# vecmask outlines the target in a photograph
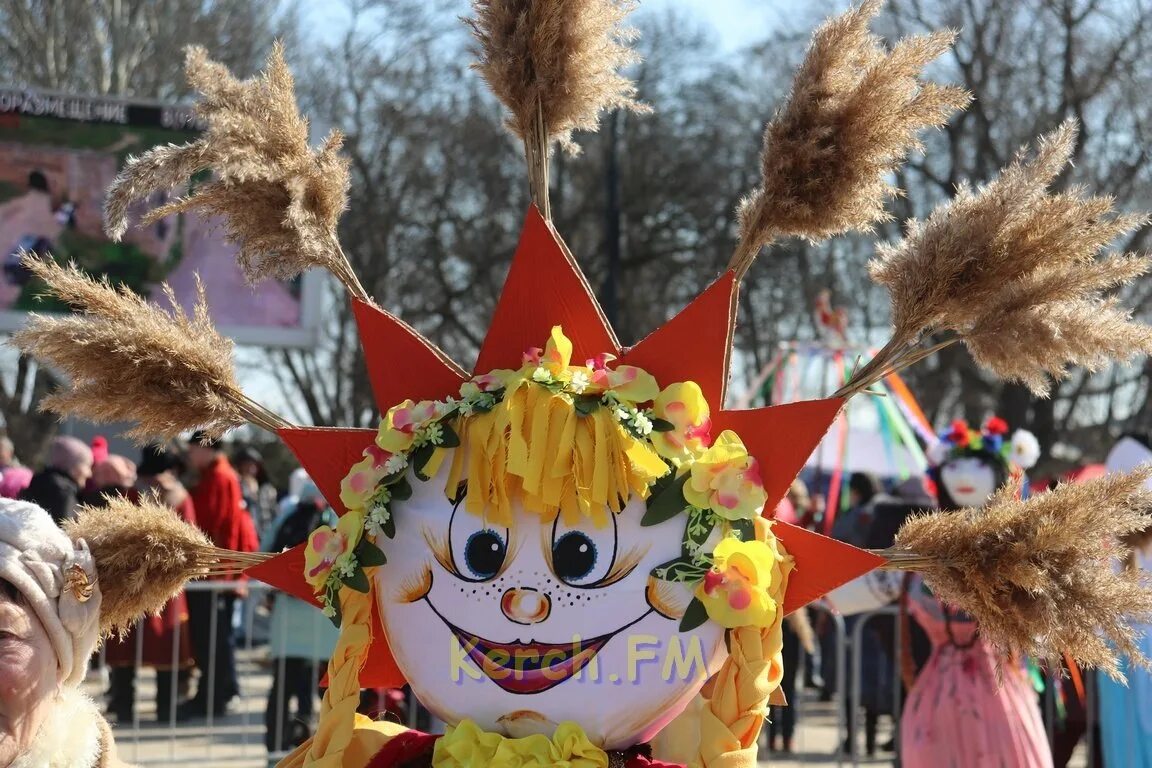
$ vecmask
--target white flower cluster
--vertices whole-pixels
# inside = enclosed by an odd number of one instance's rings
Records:
[[[388,522],[391,513],[387,507],[381,505],[373,508],[368,514],[365,521],[365,530],[374,538],[380,538],[383,534],[383,526]]]
[[[389,476],[395,474],[405,469],[409,463],[406,455],[402,453],[397,453],[392,455],[385,461],[384,470]]]
[[[358,562],[354,553],[347,553],[339,558],[334,564],[333,573],[338,573],[341,578],[350,578],[356,571],[358,566]]]
[[[650,413],[641,410],[629,405],[616,403],[613,413],[617,420],[626,425],[630,425],[635,432],[642,436],[648,436],[654,431]]]
[[[443,442],[444,436],[443,427],[439,422],[433,421],[418,429],[413,440],[413,447],[420,447],[430,444],[434,446],[438,446]]]
[[[586,373],[582,371],[574,371],[569,383],[569,387],[574,394],[582,394],[589,387],[591,383],[590,379]]]

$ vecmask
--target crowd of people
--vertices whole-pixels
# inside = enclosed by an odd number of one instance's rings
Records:
[[[182,445],[147,445],[137,459],[110,453],[106,438],[96,437],[89,444],[70,436],[57,437],[51,442],[43,467],[36,472],[20,463],[12,440],[0,436],[0,497],[30,502],[44,509],[58,526],[74,517],[80,505],[102,507],[114,496],[137,500],[147,496],[160,502],[181,519],[200,528],[216,546],[242,552],[278,552],[304,542],[314,528],[330,520],[327,504],[304,470],[295,470],[283,496],[269,480],[261,453],[248,446],[230,447],[199,432]],[[108,670],[107,714],[120,724],[138,723],[136,684],[137,670],[142,666],[156,670],[155,713],[161,723],[224,715],[240,692],[236,658],[237,634],[242,626],[237,605],[249,595],[245,579],[233,576],[225,585],[190,589],[172,598],[160,614],[146,617],[129,635],[107,641],[102,659]],[[268,613],[268,655],[272,677],[266,708],[266,746],[270,752],[284,752],[306,739],[320,682],[339,632],[313,607],[285,594],[272,594],[260,601],[259,610]],[[95,670],[101,659],[91,660]]]

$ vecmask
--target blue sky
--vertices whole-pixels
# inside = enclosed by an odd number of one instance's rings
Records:
[[[680,8],[685,9],[715,29],[723,46],[729,50],[739,48],[746,44],[763,38],[768,31],[796,12],[802,4],[793,0],[640,0],[640,10],[659,11],[670,8]],[[311,0],[304,5],[306,22],[328,34],[334,34],[340,29],[344,14],[337,4],[319,0]],[[467,0],[459,0],[462,13],[466,13],[468,5]]]

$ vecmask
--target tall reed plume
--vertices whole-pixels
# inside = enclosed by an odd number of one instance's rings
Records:
[[[1113,648],[1146,666],[1149,662],[1141,655],[1133,627],[1152,621],[1152,588],[1137,571],[1113,569],[1127,557],[1126,537],[1146,527],[1152,494],[1143,486],[1152,474],[1152,466],[1126,474],[1117,474],[1079,483],[1066,484],[1026,500],[1019,500],[1020,483],[1010,483],[995,493],[986,508],[934,513],[910,519],[899,531],[894,549],[888,553],[895,563],[921,571],[927,584],[939,598],[974,616],[984,637],[1006,652],[1048,659],[1067,653],[1089,667],[1098,667],[1114,677],[1120,677]]]
[[[106,508],[80,507],[75,518],[63,524],[71,539],[84,539],[92,552],[96,565],[97,582],[102,594],[100,617],[102,634],[122,636],[142,615],[158,613],[188,580],[208,575],[234,574],[269,557],[258,553],[241,553],[216,548],[200,530],[180,520],[173,510],[146,496],[137,504],[118,496],[109,499]]]
[[[1148,272],[1148,259],[1131,255],[1099,255],[1120,236],[1146,223],[1144,217],[1116,213],[1112,198],[1089,196],[1080,186],[1052,193],[1048,188],[1068,164],[1076,142],[1077,128],[1071,120],[1041,140],[1031,159],[1023,152],[995,179],[977,190],[965,187],[922,222],[911,223],[902,242],[882,247],[870,266],[871,279],[889,290],[894,328],[892,340],[839,394],[851,394],[924,354],[915,348],[923,334],[952,331],[951,341],[963,340],[978,363],[1000,377],[1026,384],[1037,396],[1048,393],[1051,377],[1063,377],[1069,365],[1092,368],[1152,351],[1152,328],[1134,321],[1109,292]]]
[[[141,441],[171,439],[188,430],[203,429],[216,436],[249,421],[271,431],[289,425],[246,397],[239,388],[232,363],[232,343],[216,331],[211,322],[202,287],[190,318],[179,309],[174,295],[166,285],[163,291],[172,308],[168,311],[124,288],[114,289],[106,282],[93,280],[73,266],[64,267],[26,253],[23,262],[50,291],[79,312],[73,315],[31,315],[27,326],[13,336],[13,343],[24,352],[64,373],[71,386],[44,399],[44,409],[99,423],[127,421],[136,424],[127,434]]]
[[[628,45],[635,33],[622,22],[637,4],[632,0],[473,0],[474,19],[467,21],[480,45],[478,69],[495,94],[509,111],[508,128],[525,143],[532,199],[549,219],[548,166],[552,142],[558,142],[571,152],[577,148],[570,138],[574,130],[596,131],[601,112],[617,108],[639,111],[646,109],[635,100],[635,85],[620,70],[638,60]]]
[[[882,0],[869,0],[824,24],[816,32],[784,105],[768,124],[764,134],[760,186],[741,202],[739,210],[740,240],[729,266],[743,276],[762,247],[781,236],[800,236],[814,241],[851,230],[869,230],[875,222],[887,219],[885,200],[899,192],[889,180],[909,152],[920,147],[917,135],[923,128],[941,126],[952,112],[965,106],[970,98],[964,89],[922,81],[922,69],[950,48],[955,36],[950,31],[904,39],[889,52],[868,27],[882,6]]]
[[[238,260],[249,282],[268,278],[289,279],[313,267],[328,269],[357,298],[369,300],[337,241],[337,223],[346,206],[349,181],[348,160],[339,154],[343,136],[333,130],[316,151],[309,144],[309,123],[298,111],[293,80],[278,43],[269,57],[266,71],[256,78],[240,82],[224,65],[211,61],[203,48],[189,47],[185,65],[188,82],[200,95],[194,111],[208,126],[199,140],[180,146],[162,145],[130,160],[109,190],[105,213],[106,230],[116,240],[127,231],[131,207],[153,195],[189,183],[191,177],[206,169],[212,172],[211,180],[195,183],[188,195],[147,212],[141,222],[146,225],[171,214],[193,210],[205,215],[223,217],[226,236],[239,246]]]

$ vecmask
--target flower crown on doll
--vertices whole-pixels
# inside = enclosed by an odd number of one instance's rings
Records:
[[[347,511],[334,530],[324,525],[311,534],[305,554],[306,580],[319,594],[325,613],[340,626],[338,593],[344,585],[365,592],[369,587],[364,568],[384,564],[385,556],[373,542],[397,534],[390,504],[410,498],[409,467],[420,482],[435,477],[452,452],[444,492],[450,498],[464,497],[465,510],[495,525],[510,526],[514,499],[548,523],[559,515],[570,524],[589,517],[595,527],[605,527],[608,514],[620,514],[631,495],[648,500],[641,525],[655,525],[687,513],[681,556],[652,569],[652,577],[694,587],[696,596],[683,615],[681,631],[690,630],[709,618],[727,628],[773,625],[781,595],[771,576],[783,557],[769,525],[758,526],[767,498],[759,466],[735,432],[726,429],[712,441],[710,408],[699,385],[689,380],[660,389],[654,377],[636,365],[609,366],[615,357],[607,353],[571,366],[573,344],[556,325],[544,347],[525,351],[521,369],[489,371],[461,384],[458,398],[402,403],[388,410],[372,443],[341,483],[340,498]],[[727,561],[741,555],[751,571],[736,571]],[[724,532],[722,540],[705,546],[714,529]]]
[[[932,465],[939,467],[952,459],[976,455],[984,455],[998,458],[1007,467],[1017,467],[1022,470],[1031,469],[1038,461],[1041,454],[1039,442],[1033,433],[1023,429],[1016,430],[1008,439],[1009,426],[1001,417],[993,416],[985,421],[979,430],[973,428],[963,419],[954,420],[950,429],[939,434],[937,441],[928,447],[927,456]]]

